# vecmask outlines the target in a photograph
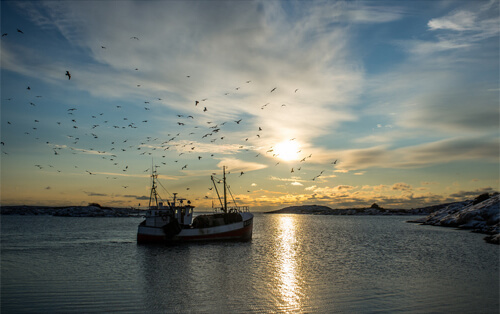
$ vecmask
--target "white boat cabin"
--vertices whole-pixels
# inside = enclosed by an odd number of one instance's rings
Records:
[[[187,205],[183,205],[184,199],[178,199],[180,205],[176,206],[169,203],[166,207],[163,202],[158,202],[158,206],[150,206],[150,209],[147,211],[145,216],[146,220],[146,226],[157,227],[162,227],[167,224],[171,222],[172,219],[177,219],[179,225],[185,225],[187,226],[192,224],[193,216],[193,212],[194,206],[191,206],[189,200]]]

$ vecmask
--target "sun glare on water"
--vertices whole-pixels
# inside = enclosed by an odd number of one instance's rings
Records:
[[[299,155],[300,148],[297,142],[293,140],[288,140],[278,143],[274,148],[274,152],[277,156],[279,158],[285,161],[289,161],[296,160],[298,159]]]

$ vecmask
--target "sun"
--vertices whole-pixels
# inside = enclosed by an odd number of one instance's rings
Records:
[[[292,140],[288,140],[279,143],[275,145],[274,149],[274,153],[275,153],[277,157],[285,161],[288,161],[297,160],[299,156],[298,154],[300,150],[300,146],[299,145],[296,141]]]

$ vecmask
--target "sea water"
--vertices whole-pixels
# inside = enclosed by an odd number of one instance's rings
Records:
[[[179,245],[137,245],[135,238],[140,218],[82,218],[39,216],[1,216],[1,313],[99,313],[106,312],[161,313],[250,313],[289,312],[345,313],[402,312],[425,313],[499,313],[499,246],[485,243],[480,235],[461,230],[405,223],[411,216],[354,216],[276,215],[255,214],[253,240],[245,243],[225,242]]]

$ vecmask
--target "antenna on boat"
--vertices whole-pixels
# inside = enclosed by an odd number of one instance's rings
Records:
[[[227,213],[227,196],[226,179],[225,170],[225,166],[223,166],[223,177],[224,193],[224,209],[223,207],[224,213]]]

